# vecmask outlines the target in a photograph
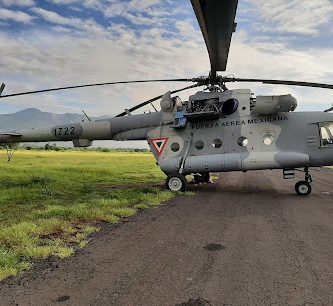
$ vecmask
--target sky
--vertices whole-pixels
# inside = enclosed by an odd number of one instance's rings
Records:
[[[208,74],[210,66],[206,47],[189,0],[0,0],[0,81],[6,84],[5,94],[30,90],[90,83],[161,78],[190,78]],[[220,74],[248,78],[270,78],[333,83],[333,0],[239,0],[236,19],[238,26],[232,40],[227,71]],[[154,83],[147,84],[120,85],[25,96],[0,100],[0,113],[14,112],[29,107],[58,113],[79,112],[84,109],[89,116],[112,115],[157,95],[186,86],[184,83]],[[333,104],[333,94],[330,90],[242,83],[229,85],[230,88],[250,88],[256,95],[292,93],[298,100],[298,110],[324,110]],[[179,96],[185,100],[197,90],[182,92]],[[147,106],[143,111],[153,110]]]

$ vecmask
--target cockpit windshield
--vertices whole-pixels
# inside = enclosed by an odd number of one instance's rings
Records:
[[[321,130],[321,142],[323,146],[328,145],[333,145],[333,122],[324,122],[326,123],[321,123],[320,128],[321,126],[320,132]]]

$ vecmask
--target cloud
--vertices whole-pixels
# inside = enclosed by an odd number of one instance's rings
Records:
[[[170,23],[170,16],[178,13],[177,8],[172,11],[166,9],[165,3],[159,0],[148,0],[144,1],[140,0],[133,0],[131,1],[115,1],[103,6],[102,12],[107,18],[118,17],[124,18],[136,25],[160,27],[169,23]]]
[[[146,17],[139,13],[134,14],[130,13],[125,13],[121,16],[124,18],[125,18],[131,22],[136,25],[142,25],[146,26],[148,25],[161,26],[163,25],[163,21],[161,18],[153,17],[152,16]]]
[[[140,17],[148,18],[146,11],[160,18],[158,27],[151,25],[156,22],[148,23],[138,31],[137,27],[112,20],[112,24],[104,27],[92,18],[86,20],[70,15],[64,8],[52,11],[37,6],[29,10],[44,21],[42,28],[27,27],[13,36],[0,30],[0,39],[2,43],[0,50],[0,58],[6,60],[0,62],[0,75],[5,77],[7,93],[51,87],[101,82],[140,79],[194,77],[208,74],[210,66],[205,44],[198,27],[193,26],[195,18],[191,11],[193,20],[172,15],[165,19],[166,14],[175,14],[165,9],[158,1],[143,1],[135,12],[134,1],[113,1],[108,5],[119,10],[113,11],[112,19],[116,14],[129,19],[128,13],[138,19],[134,22],[141,22]],[[333,75],[328,64],[333,61],[332,49],[316,47],[299,49],[286,46],[288,41],[278,40],[266,33],[265,39],[254,39],[246,29],[235,33],[232,41],[227,73],[234,73],[239,77],[278,78],[323,82],[333,81]],[[83,107],[91,115],[115,114],[138,103],[168,91],[187,86],[182,83],[152,83],[114,86],[76,90],[52,94],[29,96],[7,100],[20,108],[35,106],[43,110],[58,111],[80,111]],[[287,93],[291,92],[299,98],[299,104],[306,103],[316,108],[318,104],[327,101],[328,91],[314,89],[308,90],[283,86],[267,86],[252,84],[229,84],[230,88],[251,88],[258,94]],[[96,7],[106,5],[101,1],[86,1],[80,7],[77,0],[55,0],[59,3],[74,5],[81,9],[85,5]],[[179,94],[185,101],[196,89]],[[175,12],[181,8],[176,5]],[[171,20],[173,27],[168,26]],[[131,8],[124,12],[124,8]]]
[[[250,0],[255,6],[255,10],[251,13],[255,13],[258,17],[262,16],[265,18],[266,24],[262,25],[262,30],[277,32],[294,33],[306,35],[318,35],[320,27],[326,24],[332,19],[333,7],[333,3],[329,0],[304,1],[302,0]],[[275,22],[275,26],[271,24]]]
[[[12,6],[28,6],[32,6],[36,3],[32,0],[0,0],[0,6],[5,6],[7,7]]]
[[[129,6],[130,8],[134,8],[140,10],[144,10],[152,6],[160,3],[162,1],[160,0],[133,0],[129,2]]]
[[[9,20],[21,23],[27,24],[31,23],[34,18],[31,16],[23,12],[18,11],[14,11],[2,8],[0,8],[0,20]]]
[[[97,24],[94,20],[90,19],[86,20],[83,20],[79,18],[72,17],[70,18],[62,16],[56,12],[43,9],[41,8],[35,7],[30,10],[33,12],[37,15],[41,17],[46,22],[62,26],[68,26],[73,27],[79,30],[80,31],[85,31],[93,33],[100,33],[104,32],[104,31],[101,26]]]
[[[106,15],[110,17],[115,16],[122,16],[127,13],[132,12],[130,13],[137,12],[147,12],[147,10],[161,2],[160,0],[133,0],[129,1],[113,1],[104,6],[104,11]]]
[[[249,43],[249,36],[244,32],[235,34],[231,47],[228,70],[248,75],[253,76],[276,78],[280,77],[304,80],[311,80],[315,81],[329,79],[333,74],[332,70],[326,63],[333,60],[333,54],[331,49],[321,49],[309,48],[305,50],[297,50],[288,48],[284,42],[268,44],[264,42]]]
[[[96,10],[102,12],[111,4],[115,1],[111,0],[105,0],[107,1],[99,0],[46,0],[49,2],[53,4],[60,5],[64,6],[69,5],[74,9],[79,9],[81,10],[83,8]]]
[[[204,61],[190,61],[191,57],[197,58],[197,54],[205,51],[199,49],[197,44],[191,41],[185,42],[180,38],[171,40],[163,38],[164,30],[150,29],[143,31],[139,37],[135,32],[121,27],[112,30],[117,33],[110,37],[101,36],[79,37],[72,33],[71,34],[59,32],[55,33],[38,30],[38,32],[31,31],[13,38],[9,35],[2,34],[0,38],[5,47],[0,49],[0,57],[8,59],[0,64],[0,72],[7,71],[7,92],[12,92],[71,84],[110,81],[114,80],[145,79],[165,77],[169,78],[196,75],[197,71],[201,71],[201,75],[206,70]],[[73,91],[73,98],[65,93],[61,97],[88,105],[101,113],[116,113],[134,104],[172,89],[186,86],[186,84],[152,84],[143,86],[139,85],[118,86],[78,91]],[[41,105],[37,100],[43,100],[42,95],[20,100],[25,104],[33,102]],[[24,79],[27,81],[21,83],[15,79]],[[179,62],[188,64],[180,66]],[[112,101],[120,101],[114,105]],[[67,20],[63,23],[67,24]]]
[[[49,0],[49,2],[51,2],[55,4],[61,5],[65,5],[77,3],[80,1],[77,0]]]

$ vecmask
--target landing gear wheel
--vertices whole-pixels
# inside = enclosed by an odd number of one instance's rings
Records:
[[[307,196],[311,193],[312,189],[310,183],[306,181],[298,181],[295,186],[295,190],[297,194],[303,196]]]
[[[194,175],[194,182],[197,184],[204,183],[208,183],[210,179],[210,176],[208,172],[204,172],[206,173],[201,173],[197,175]]]
[[[173,173],[168,176],[166,180],[166,188],[174,192],[181,191],[186,191],[187,189],[187,181],[185,177],[181,174],[177,173]]]

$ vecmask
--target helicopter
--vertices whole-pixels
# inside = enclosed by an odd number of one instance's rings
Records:
[[[283,179],[294,179],[296,171],[304,172],[304,179],[295,184],[295,192],[301,196],[308,196],[312,192],[310,168],[333,165],[333,115],[328,112],[294,112],[297,106],[297,99],[291,95],[254,96],[250,89],[239,89],[229,90],[226,85],[231,82],[239,82],[289,85],[333,89],[333,85],[329,84],[286,80],[237,78],[233,76],[222,76],[217,73],[226,70],[232,35],[237,30],[236,16],[238,0],[190,0],[206,44],[210,61],[210,75],[190,78],[142,80],[100,83],[61,87],[2,95],[5,88],[3,83],[0,89],[0,99],[30,94],[86,87],[138,83],[167,82],[189,82],[194,84],[158,96],[141,103],[111,118],[92,121],[87,117],[89,121],[4,133],[0,133],[0,143],[60,141],[72,141],[75,147],[89,147],[94,140],[147,140],[157,164],[166,175],[165,187],[173,191],[186,191],[188,187],[186,176],[193,175],[195,183],[208,183],[212,172],[243,171],[273,169],[282,169]],[[131,114],[135,111],[160,99],[160,111],[140,114]],[[173,94],[197,87],[205,88],[190,96],[188,101],[183,101]]]

